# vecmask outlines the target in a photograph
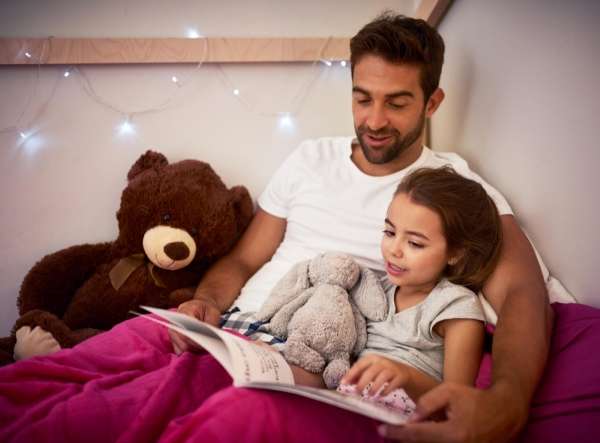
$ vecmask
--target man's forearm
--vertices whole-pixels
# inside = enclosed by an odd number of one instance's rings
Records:
[[[230,256],[225,256],[214,264],[204,276],[196,290],[194,296],[195,299],[213,299],[221,312],[226,312],[238,296],[242,288],[246,282],[253,274],[252,270],[247,269],[244,265],[234,258]]]
[[[492,352],[493,362],[493,387],[508,389],[510,394],[526,413],[538,383],[543,373],[548,354],[553,321],[552,311],[548,302],[545,287],[536,284],[537,287],[519,290],[514,290],[505,298],[499,317],[499,321],[495,332]]]

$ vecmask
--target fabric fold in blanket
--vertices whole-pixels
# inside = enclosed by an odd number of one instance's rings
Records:
[[[211,355],[186,353],[179,357],[174,354],[165,328],[141,318],[122,323],[108,332],[94,337],[71,349],[63,350],[53,355],[26,360],[0,369],[0,442],[148,442],[152,441],[173,442],[196,441],[225,442],[326,442],[342,440],[346,442],[383,441],[376,432],[377,422],[340,409],[293,395],[232,387],[230,378]],[[556,320],[550,359],[543,381],[534,399],[529,423],[522,436],[522,442],[600,442],[600,370],[600,310],[581,305],[553,304]]]

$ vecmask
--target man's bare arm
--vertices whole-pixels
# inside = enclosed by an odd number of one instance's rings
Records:
[[[228,309],[239,294],[241,289],[250,277],[265,263],[270,259],[283,239],[286,227],[286,220],[271,215],[259,208],[246,231],[230,253],[218,260],[207,272],[196,289],[193,299],[179,305],[178,311],[217,326],[220,318],[220,314]],[[190,348],[190,343],[178,334],[171,334],[172,339],[176,352],[182,352]]]
[[[250,277],[271,258],[283,239],[286,227],[286,220],[272,215],[259,208],[253,218],[249,226],[239,241],[229,253],[214,264],[205,275],[196,290],[194,299],[213,298],[222,313],[226,311],[237,297],[241,289]]]
[[[493,388],[507,390],[521,409],[519,413],[522,419],[520,425],[524,424],[531,399],[542,374],[548,354],[553,316],[550,308],[545,285],[534,251],[528,240],[512,216],[506,215],[501,217],[503,229],[503,244],[501,256],[497,267],[483,288],[484,295],[498,314],[498,324],[495,332],[492,352],[493,362]]]

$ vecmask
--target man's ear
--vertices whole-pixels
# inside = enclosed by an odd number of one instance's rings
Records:
[[[429,118],[433,115],[439,106],[442,102],[445,96],[444,92],[441,88],[437,88],[432,94],[429,99],[426,105],[426,117]]]

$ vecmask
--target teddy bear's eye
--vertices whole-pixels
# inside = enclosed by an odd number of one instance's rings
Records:
[[[198,230],[195,228],[191,228],[190,231],[189,231],[192,236],[194,236],[198,234]]]
[[[162,220],[165,222],[169,222],[171,219],[171,215],[168,213],[166,213],[162,215]]]

